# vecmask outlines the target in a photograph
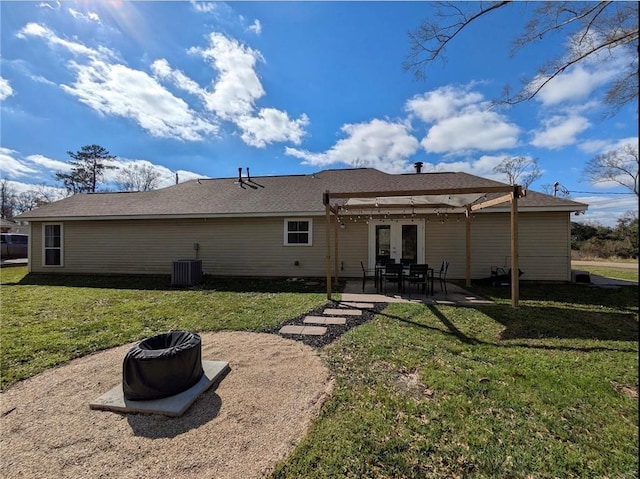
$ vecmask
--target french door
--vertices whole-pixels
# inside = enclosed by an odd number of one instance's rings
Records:
[[[404,262],[425,263],[425,251],[424,220],[413,219],[415,220],[370,220],[369,227],[368,264],[373,265],[392,258],[396,263]]]

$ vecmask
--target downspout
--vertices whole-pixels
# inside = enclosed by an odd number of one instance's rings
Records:
[[[323,196],[323,202],[325,206],[325,230],[326,252],[326,272],[327,294],[327,299],[330,300],[332,299],[331,264],[330,237],[330,217],[329,194],[329,190],[326,190]]]

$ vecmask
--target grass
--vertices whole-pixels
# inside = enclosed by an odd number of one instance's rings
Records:
[[[392,304],[366,324],[353,329],[321,351],[336,379],[336,389],[309,432],[289,457],[275,468],[273,478],[434,478],[589,477],[632,478],[638,475],[638,288],[603,289],[582,285],[522,285],[519,309],[511,309],[508,288],[474,288],[474,293],[493,298],[496,304],[471,308],[440,305]],[[12,378],[27,377],[55,363],[99,349],[131,341],[162,328],[176,327],[199,330],[236,329],[259,330],[322,304],[325,295],[302,284],[250,282],[212,284],[201,290],[173,290],[151,279],[95,279],[92,286],[75,285],[72,278],[31,277],[15,269],[2,272],[2,372]],[[7,346],[15,342],[14,357],[6,361]],[[288,292],[270,291],[279,286]]]
[[[638,269],[621,268],[597,266],[579,266],[578,269],[588,272],[593,275],[604,276],[602,277],[638,282]]]
[[[53,366],[89,353],[138,340],[164,331],[175,330],[206,331],[231,330],[260,331],[315,308],[326,302],[326,290],[323,294],[323,284],[309,286],[302,282],[288,282],[284,280],[236,280],[224,281],[208,280],[202,289],[171,289],[169,277],[108,277],[27,275],[26,266],[0,269],[2,320],[0,326],[1,350],[0,376],[2,389]]]
[[[336,392],[307,437],[273,475],[277,478],[384,477],[412,478],[581,477],[633,478],[638,474],[638,343],[637,288],[602,290],[582,285],[522,286],[520,309],[511,309],[507,290],[488,288],[474,292],[493,297],[497,304],[476,309],[427,305],[391,305],[373,322],[351,331],[327,348],[326,354],[337,380]]]

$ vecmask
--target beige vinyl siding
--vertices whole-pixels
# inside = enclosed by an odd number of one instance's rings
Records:
[[[346,278],[362,278],[361,261],[365,266],[365,268],[373,268],[373,265],[368,266],[368,224],[363,221],[358,223],[350,222],[346,222],[345,229],[339,229],[338,246],[339,269],[341,261],[344,265],[344,269],[339,271],[339,277]],[[332,248],[333,248],[333,229],[332,231]],[[331,253],[332,257],[335,251],[332,249]]]
[[[523,271],[522,280],[543,280],[570,281],[570,235],[569,215],[565,213],[519,213],[518,219],[519,233],[519,269]],[[476,279],[490,276],[492,265],[510,269],[511,256],[510,216],[506,214],[487,213],[473,215],[471,226],[471,277]],[[427,262],[438,268],[443,259],[450,261],[449,278],[465,278],[465,219],[461,214],[459,223],[454,215],[443,223],[431,220],[426,226]]]
[[[64,267],[42,267],[42,223],[34,222],[31,226],[30,272],[106,274],[170,274],[173,260],[197,258],[193,243],[199,243],[198,258],[203,260],[203,269],[206,274],[222,276],[259,276],[324,277],[326,272],[325,216],[313,216],[313,246],[284,246],[284,217],[211,219],[81,221],[63,222],[64,248]],[[521,213],[519,215],[520,269],[525,272],[521,280],[570,281],[570,218],[568,213]],[[471,263],[473,280],[489,276],[492,266],[510,267],[510,216],[503,213],[478,213],[473,216],[471,229],[472,253]],[[426,262],[437,272],[443,259],[450,262],[448,277],[452,279],[465,279],[466,236],[464,215],[451,215],[445,221],[432,214],[425,223],[425,246]],[[361,278],[360,260],[368,267],[368,225],[363,222],[346,222],[345,229],[338,229],[338,262],[344,266],[339,275],[344,278]],[[334,233],[332,224],[331,235],[331,268],[334,264]]]
[[[284,246],[284,218],[219,219],[107,221],[84,221],[64,222],[64,268],[57,268],[55,272],[80,273],[170,274],[173,260],[197,258],[194,243],[199,243],[198,258],[203,260],[203,270],[205,274],[239,276],[325,276],[325,238],[324,217],[313,218],[313,246]],[[32,228],[34,238],[31,271],[36,272],[54,272],[51,268],[42,267],[41,223],[34,223]]]

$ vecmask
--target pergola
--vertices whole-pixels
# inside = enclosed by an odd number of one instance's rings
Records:
[[[519,185],[496,186],[418,190],[384,191],[351,192],[333,193],[328,190],[323,194],[323,203],[325,207],[326,229],[326,264],[327,298],[332,299],[331,223],[333,224],[334,242],[333,266],[335,281],[338,282],[338,222],[330,220],[332,215],[339,216],[342,208],[351,206],[360,208],[367,214],[379,214],[381,206],[388,211],[402,212],[410,209],[413,213],[435,211],[439,208],[451,208],[455,211],[464,212],[465,216],[466,258],[466,267],[465,274],[467,287],[471,285],[471,213],[486,208],[510,202],[511,284],[511,303],[514,308],[518,307],[519,295],[518,238],[518,199],[526,195],[526,191]],[[501,194],[490,199],[486,199],[488,194]],[[331,200],[341,200],[340,204],[335,201],[333,205]]]

